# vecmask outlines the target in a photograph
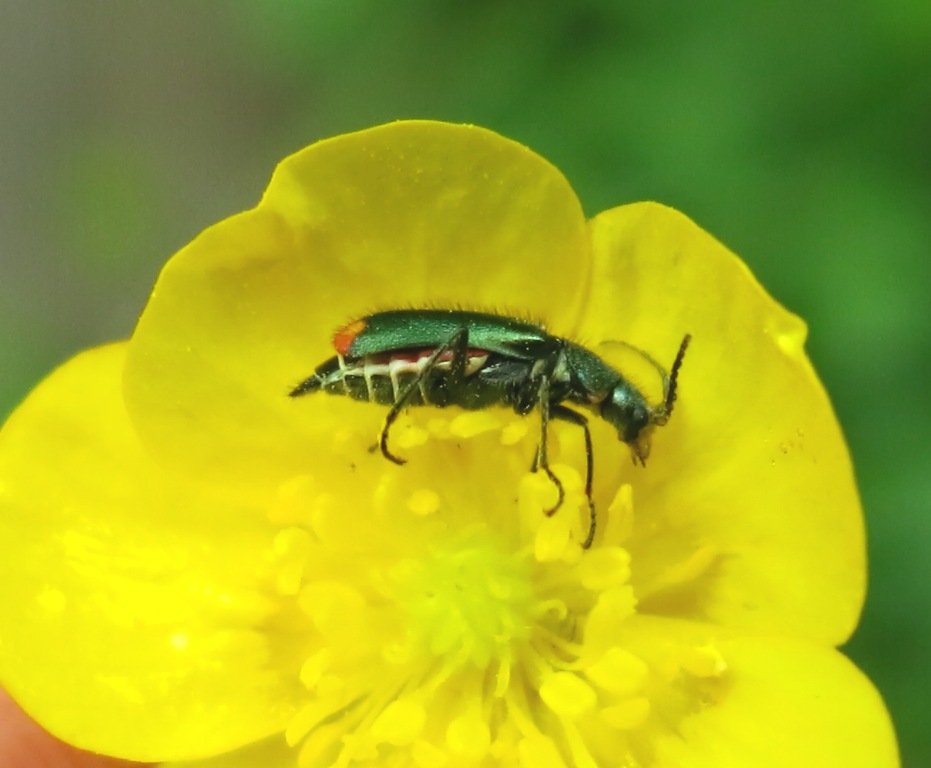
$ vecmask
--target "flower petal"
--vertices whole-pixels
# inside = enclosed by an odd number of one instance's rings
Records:
[[[674,729],[655,728],[651,734],[656,766],[676,766],[680,768],[783,768],[787,766],[817,766],[821,768],[898,768],[899,764],[895,734],[881,698],[865,676],[841,654],[833,650],[798,641],[768,637],[742,637],[716,643],[728,666],[719,686],[708,685],[703,708],[679,721]]]
[[[386,308],[465,306],[534,315],[564,325],[574,323],[588,278],[588,234],[579,203],[562,174],[528,149],[481,128],[426,122],[397,123],[321,142],[282,162],[258,208],[214,226],[174,257],[163,271],[133,339],[126,375],[127,404],[145,442],[163,458],[204,477],[214,476],[227,484],[275,482],[307,465],[308,443],[339,428],[346,406],[290,401],[286,393],[332,353],[330,334],[347,321]],[[183,442],[177,439],[180,429],[189,434]],[[349,418],[361,413],[356,404]]]
[[[282,730],[291,712],[290,699],[297,675],[284,635],[262,632],[271,617],[271,606],[258,587],[270,534],[260,516],[247,507],[206,497],[193,486],[157,468],[141,448],[121,403],[120,380],[126,345],[114,345],[81,354],[42,383],[10,419],[0,436],[0,681],[27,712],[52,733],[79,747],[135,760],[158,760],[216,754]]]
[[[694,336],[679,377],[679,399],[669,425],[657,429],[648,468],[632,470],[639,523],[629,544],[642,611],[692,616],[734,626],[795,633],[836,644],[849,637],[861,609],[865,586],[865,556],[862,517],[847,449],[827,397],[804,352],[805,326],[768,296],[739,259],[682,214],[648,202],[614,209],[592,220],[596,277],[580,336],[595,341],[614,338],[634,344],[668,365],[685,333]],[[682,574],[671,573],[669,564],[679,562]]]
[[[78,750],[51,736],[23,713],[20,709],[4,692],[0,690],[0,764],[6,768],[31,768],[35,766],[66,766],[70,768],[144,768],[141,764],[128,762]]]
[[[163,763],[158,768],[295,768],[298,764],[298,751],[288,745],[283,736],[280,734],[232,752],[201,760]]]

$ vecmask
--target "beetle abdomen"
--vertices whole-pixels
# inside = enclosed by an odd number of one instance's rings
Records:
[[[424,370],[434,353],[434,349],[418,349],[366,356],[354,360],[336,356],[319,366],[312,377],[296,387],[291,394],[295,396],[322,389],[330,394],[347,395],[352,399],[392,406],[413,384],[414,388],[407,397],[406,404],[439,406],[458,405],[468,408],[481,408],[500,398],[476,397],[478,389],[488,389],[469,385],[478,383],[474,377],[486,364],[490,356],[487,351],[470,349],[467,354],[464,379],[455,386],[450,386],[453,375],[454,352],[450,350],[443,353],[428,370]]]

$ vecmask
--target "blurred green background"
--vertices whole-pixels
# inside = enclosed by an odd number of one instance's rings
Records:
[[[277,2],[98,0],[7,0],[0,4],[0,410],[5,415],[48,370],[81,348],[129,334],[162,262],[206,225],[255,203],[278,159],[316,139],[402,117],[426,117],[481,124],[533,147],[567,174],[589,214],[623,202],[653,198],[681,209],[743,256],[772,293],[811,325],[810,352],[831,393],[855,457],[870,529],[871,591],[862,626],[846,650],[880,687],[896,720],[906,767],[931,766],[931,422],[928,390],[931,370],[931,4],[928,0],[752,3],[730,0],[701,3],[403,0],[292,0]]]

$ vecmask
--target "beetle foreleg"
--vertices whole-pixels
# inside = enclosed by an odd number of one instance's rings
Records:
[[[468,348],[468,329],[463,327],[445,342],[439,345],[426,361],[413,379],[396,398],[386,416],[380,435],[378,445],[383,456],[394,463],[400,465],[406,464],[406,459],[393,455],[388,448],[388,437],[390,428],[395,421],[415,390],[419,388],[426,377],[436,366],[439,358],[454,345],[458,354],[454,355],[453,368],[456,369],[457,362],[455,358],[465,358],[467,353],[460,351]]]
[[[593,448],[588,419],[583,415],[561,404],[553,404],[550,413],[552,418],[559,419],[582,427],[584,433],[587,465],[585,491],[590,513],[590,525],[588,533],[582,545],[583,549],[588,549],[592,544],[596,530],[596,518],[595,507],[592,495],[593,477]]]
[[[538,446],[537,456],[534,465],[534,471],[541,468],[556,486],[558,493],[557,503],[550,509],[545,511],[546,516],[552,516],[562,504],[564,499],[564,489],[562,483],[549,466],[547,446],[549,415],[550,410],[549,393],[549,378],[545,375],[540,378],[538,401],[541,414],[541,437]]]

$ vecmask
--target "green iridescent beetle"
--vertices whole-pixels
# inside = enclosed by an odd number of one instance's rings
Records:
[[[691,337],[685,334],[669,374],[647,354],[634,348],[661,373],[664,399],[654,406],[619,372],[583,346],[546,332],[540,325],[490,313],[436,309],[427,310],[392,310],[366,316],[339,329],[332,338],[337,355],[327,360],[290,392],[291,398],[321,391],[390,406],[377,443],[384,457],[399,465],[406,462],[388,449],[389,430],[403,408],[416,405],[456,406],[473,411],[499,404],[509,406],[521,416],[539,408],[541,415],[541,436],[532,470],[542,469],[559,490],[558,502],[547,514],[552,515],[562,503],[564,492],[560,481],[548,466],[547,431],[550,418],[566,421],[584,428],[587,463],[585,490],[591,514],[590,528],[582,547],[589,548],[595,535],[596,519],[592,496],[593,462],[592,442],[587,417],[563,404],[567,402],[587,408],[616,428],[619,439],[630,446],[634,461],[644,465],[649,454],[651,428],[667,424],[677,397],[677,376]]]

